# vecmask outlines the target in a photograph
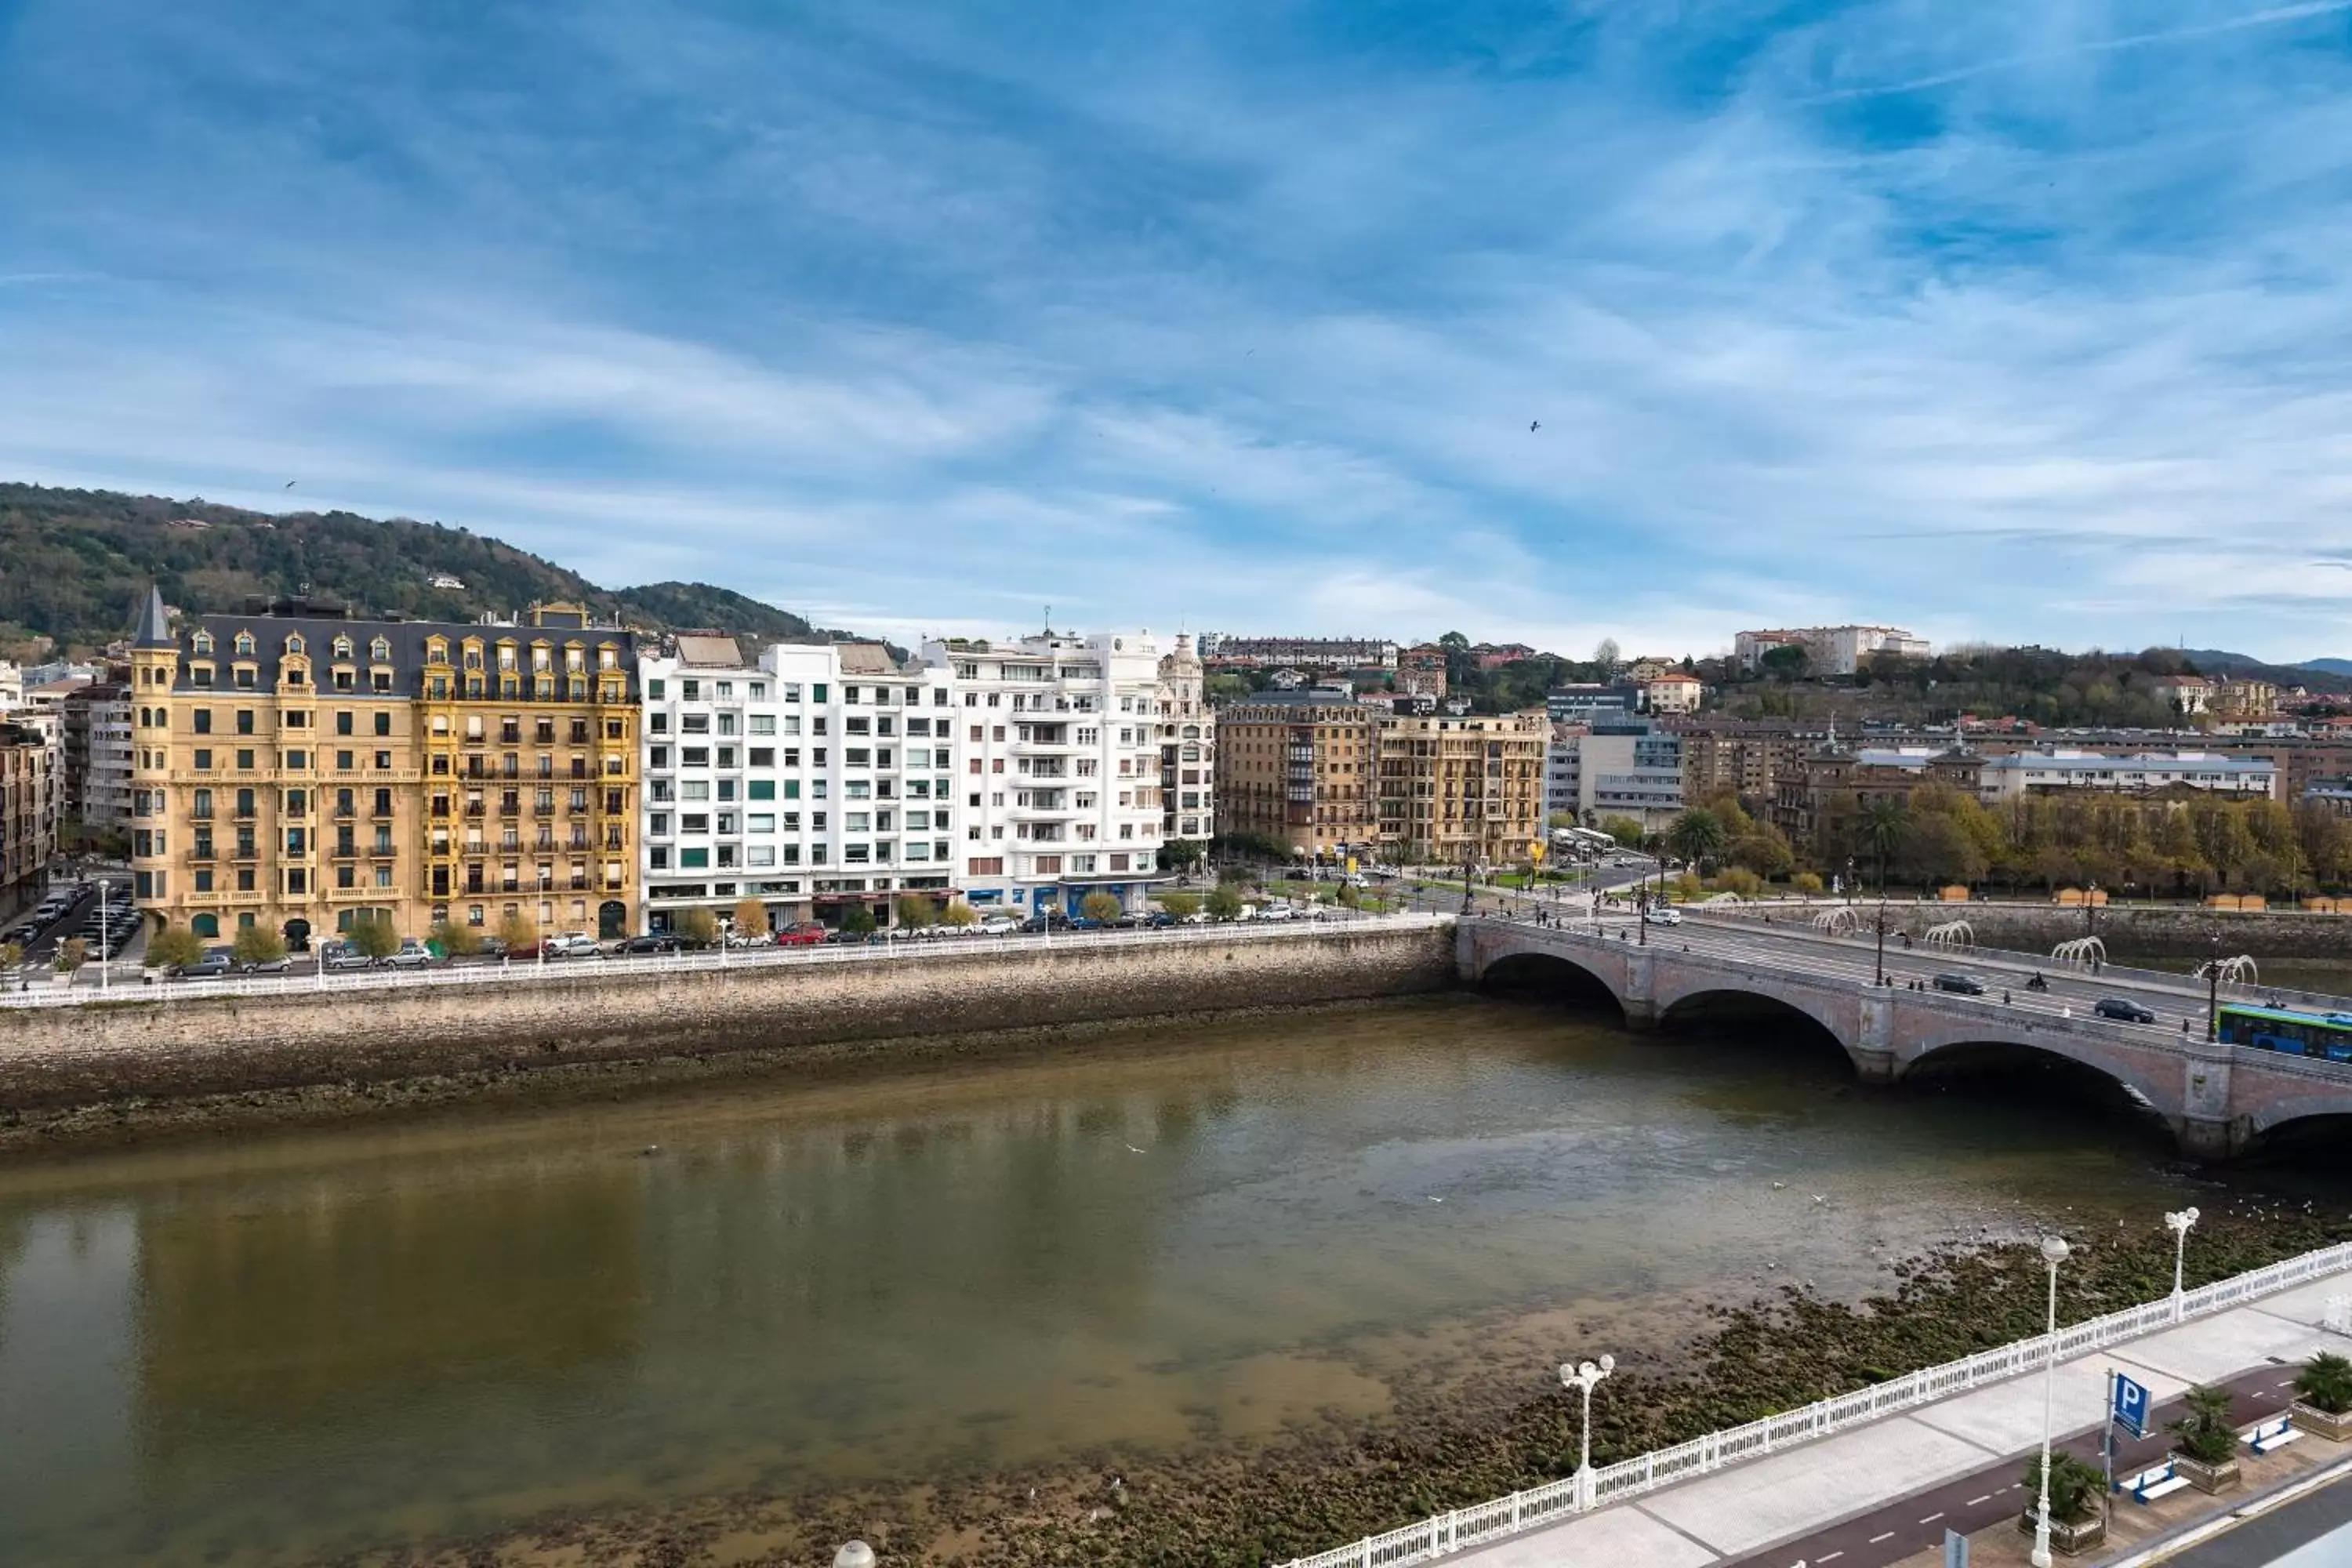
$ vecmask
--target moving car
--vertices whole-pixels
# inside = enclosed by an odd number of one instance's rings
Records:
[[[1649,924],[1660,926],[1676,926],[1682,923],[1683,918],[1679,910],[1665,905],[1654,905],[1644,910],[1643,920]]]
[[[292,961],[289,955],[282,954],[275,958],[259,960],[243,963],[237,965],[239,972],[247,974],[270,973],[285,973],[289,972]]]
[[[2126,998],[2108,997],[2098,1000],[2092,1009],[2096,1016],[2111,1019],[2139,1024],[2154,1024],[2158,1020],[2153,1011],[2138,1003]]]
[[[821,944],[827,939],[827,928],[818,922],[807,921],[795,924],[777,932],[775,938],[776,945],[787,947],[799,947]]]
[[[208,950],[196,963],[173,967],[170,972],[172,978],[187,979],[216,978],[228,974],[234,966],[231,955],[227,949]]]
[[[1962,973],[1954,972],[1936,974],[1932,982],[1934,989],[1943,992],[1969,995],[1983,995],[1987,992],[1983,983],[1972,975]]]
[[[977,927],[983,935],[1004,935],[1015,933],[1023,929],[1023,922],[1011,916],[1003,914],[994,914],[984,917]]]

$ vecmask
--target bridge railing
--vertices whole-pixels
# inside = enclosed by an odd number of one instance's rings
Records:
[[[1932,948],[1921,943],[1906,951],[1913,956],[1929,955],[1960,963],[1971,961],[2084,978],[2092,978],[2092,972],[2080,963],[2068,963],[2046,954],[1976,944]],[[2219,986],[2220,994],[2227,1000],[2252,1001],[2273,999],[2289,1007],[2315,1012],[2352,1011],[2352,997],[2264,984],[2258,979],[2251,984],[2226,982]],[[2123,985],[2139,985],[2178,993],[2191,991],[2203,994],[2206,982],[2189,973],[2141,968],[2102,960],[2095,977]],[[1873,928],[1829,935],[1806,929],[1775,926],[1773,931],[1801,931],[1809,939],[1834,941],[1846,945],[1874,948],[1877,938]],[[1760,924],[1763,911],[1710,906],[1700,917],[1712,923]]]
[[[146,1002],[184,1003],[213,998],[322,994],[455,986],[573,983],[627,976],[887,963],[1029,952],[1093,951],[1191,944],[1276,942],[1344,933],[1425,929],[1446,923],[1451,916],[1403,911],[1267,923],[1242,922],[1155,930],[1118,930],[993,936],[968,935],[909,938],[886,943],[759,948],[509,963],[485,962],[404,969],[367,969],[337,973],[170,981],[156,977],[152,984],[117,978],[106,988],[88,982],[58,987],[43,977],[21,991],[0,991],[0,1008],[29,1008]]]
[[[1597,1468],[1592,1477],[1593,1509],[1862,1425],[1947,1396],[2000,1382],[2185,1321],[2212,1314],[2313,1280],[2352,1270],[2352,1242],[2297,1256],[2273,1265],[2069,1326],[2053,1334],[2027,1339]],[[1398,1568],[1582,1513],[1575,1477],[1567,1477],[1497,1499],[1459,1509],[1339,1548],[1291,1561],[1286,1568]]]

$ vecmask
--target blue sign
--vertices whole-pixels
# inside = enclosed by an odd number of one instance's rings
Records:
[[[1945,1568],[1969,1568],[1969,1542],[1967,1537],[1948,1527],[1945,1541]]]
[[[2122,1426],[2136,1439],[2146,1436],[2150,1405],[2149,1391],[2121,1373],[2113,1374],[2112,1422]]]

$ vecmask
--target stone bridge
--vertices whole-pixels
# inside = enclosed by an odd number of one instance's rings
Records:
[[[1643,946],[1627,928],[1537,926],[1522,921],[1467,919],[1456,926],[1456,963],[1461,979],[1475,986],[1503,976],[1539,979],[1547,966],[1562,965],[1600,984],[1617,1002],[1633,1030],[1654,1030],[1727,999],[1764,999],[1812,1019],[1839,1042],[1865,1082],[1895,1083],[1940,1054],[1989,1046],[2017,1047],[2078,1063],[2125,1088],[2167,1122],[2184,1153],[2221,1159],[2242,1153],[2272,1130],[2313,1117],[2352,1114],[2352,1066],[2210,1042],[2202,1031],[2205,995],[2184,985],[2168,1005],[2195,1007],[2198,1026],[2189,1033],[2110,1021],[2092,1015],[2085,1001],[2035,1005],[1875,983],[1870,953],[1814,952],[1717,927],[1661,929]]]

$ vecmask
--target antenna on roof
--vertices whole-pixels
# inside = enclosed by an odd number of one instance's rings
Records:
[[[1045,607],[1045,623],[1044,635],[1050,637],[1052,633],[1051,621],[1051,606],[1048,603]]]

